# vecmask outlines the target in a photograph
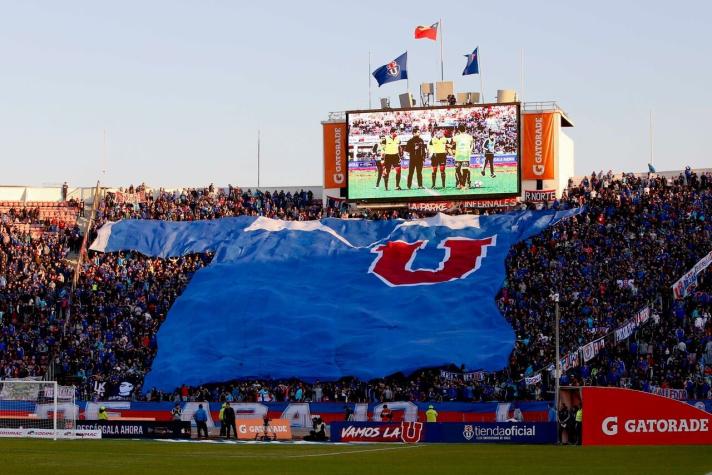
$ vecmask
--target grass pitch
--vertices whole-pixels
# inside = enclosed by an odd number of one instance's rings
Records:
[[[432,169],[428,167],[423,167],[423,190],[417,190],[417,178],[414,173],[411,191],[407,187],[408,168],[403,168],[400,184],[402,190],[396,190],[395,171],[391,171],[389,179],[389,191],[385,190],[383,178],[381,181],[380,186],[376,189],[377,170],[362,170],[349,172],[348,183],[350,199],[384,198],[417,198],[438,196],[444,198],[459,197],[465,195],[482,195],[508,193],[516,193],[518,176],[516,167],[495,167],[496,178],[490,178],[489,167],[485,176],[481,176],[481,168],[471,168],[471,182],[482,181],[482,187],[462,190],[457,189],[455,182],[455,166],[447,166],[446,171],[446,188],[432,189]],[[438,171],[436,178],[436,186],[441,187],[440,172]]]
[[[59,441],[16,439],[1,439],[0,444],[0,473],[10,475],[103,474],[144,474],[151,473],[177,475],[188,474],[247,473],[272,474],[409,474],[523,474],[532,475],[636,474],[658,474],[705,475],[712,471],[712,449],[703,446],[661,447],[570,447],[457,444],[423,444],[415,445],[381,444],[345,445],[242,444],[178,443],[151,441],[112,440],[90,441]]]

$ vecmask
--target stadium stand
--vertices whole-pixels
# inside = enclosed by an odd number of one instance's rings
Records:
[[[68,228],[72,228],[77,222],[84,205],[73,200],[60,202],[42,201],[0,201],[0,215],[2,222],[11,226],[18,231],[31,234],[35,237],[44,232],[54,232]]]
[[[70,293],[73,268],[67,259],[81,240],[77,224],[80,204],[36,204],[0,203],[2,217],[0,252],[0,377],[44,376],[50,370],[60,378],[78,383],[81,399],[94,399],[95,382],[131,382],[135,388],[131,397],[153,400],[324,401],[499,401],[552,399],[554,381],[548,369],[554,358],[551,292],[560,293],[562,354],[609,334],[643,307],[652,307],[652,318],[629,338],[614,344],[610,340],[594,358],[567,370],[562,385],[610,385],[646,390],[657,388],[686,389],[689,397],[709,397],[712,374],[712,279],[704,274],[694,294],[676,302],[670,289],[673,282],[711,249],[712,175],[698,175],[688,169],[675,178],[595,173],[571,185],[563,197],[550,206],[560,209],[583,206],[583,213],[513,247],[507,261],[507,279],[497,299],[501,310],[514,329],[518,339],[507,369],[475,379],[458,377],[465,368],[427,368],[407,377],[401,374],[370,382],[349,379],[311,384],[298,381],[218,381],[203,388],[178,387],[172,395],[140,386],[156,352],[156,332],[172,304],[196,270],[210,262],[211,255],[195,255],[166,260],[150,258],[134,253],[100,254],[90,252],[80,269],[75,292]],[[309,192],[273,193],[234,188],[220,189],[148,190],[144,185],[105,195],[92,234],[105,222],[122,219],[199,220],[241,215],[256,215],[291,220],[349,217],[388,219],[423,217],[431,213],[400,208],[352,212],[337,205],[324,207]],[[543,377],[530,385],[526,380],[539,373]]]

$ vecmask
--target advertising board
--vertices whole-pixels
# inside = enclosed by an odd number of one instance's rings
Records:
[[[510,443],[533,444],[551,444],[556,443],[557,431],[556,423],[545,422],[519,423],[458,423],[388,422],[333,422],[330,427],[331,440],[335,442],[395,442],[416,443],[420,442],[435,443]]]
[[[644,392],[619,388],[599,387],[584,387],[582,391],[583,406],[583,445],[670,445],[693,444],[712,444],[712,415],[699,408],[684,402]]]

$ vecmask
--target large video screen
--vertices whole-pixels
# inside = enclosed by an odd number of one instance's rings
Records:
[[[348,156],[347,196],[349,200],[378,202],[461,199],[512,196],[520,194],[519,166],[520,162],[520,147],[519,104],[493,104],[487,105],[453,106],[409,109],[377,110],[347,112]]]

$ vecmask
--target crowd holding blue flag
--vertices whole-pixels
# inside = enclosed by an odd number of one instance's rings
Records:
[[[492,371],[505,367],[515,339],[512,328],[498,309],[494,298],[504,279],[504,262],[511,245],[537,233],[573,212],[528,211],[488,216],[439,216],[413,221],[376,221],[327,219],[305,222],[289,222],[265,218],[243,217],[194,222],[174,222],[143,220],[120,221],[102,229],[93,249],[108,252],[132,249],[149,256],[171,257],[211,250],[216,254],[211,264],[195,273],[182,295],[176,300],[158,333],[158,352],[143,387],[171,390],[182,384],[195,385],[242,377],[324,379],[352,376],[367,379],[453,363],[471,368]]]

